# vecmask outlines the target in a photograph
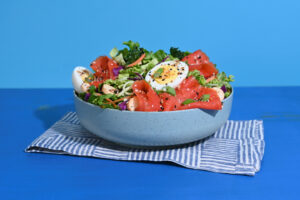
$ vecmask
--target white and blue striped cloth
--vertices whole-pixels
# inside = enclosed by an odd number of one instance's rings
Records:
[[[70,112],[57,122],[43,134],[34,141],[26,148],[25,152],[37,152],[83,156],[87,156],[107,159],[136,161],[171,162],[188,168],[204,170],[223,173],[253,175],[260,170],[261,162],[264,152],[264,145],[263,122],[258,120],[238,121],[233,121],[229,120],[222,128],[213,135],[205,139],[178,147],[159,149],[145,149],[125,147],[104,140],[90,133],[81,126],[76,113]]]

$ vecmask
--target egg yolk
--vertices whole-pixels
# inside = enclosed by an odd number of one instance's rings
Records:
[[[163,70],[158,77],[153,76],[153,78],[157,83],[161,84],[165,84],[173,82],[177,77],[178,75],[178,70],[176,66],[174,65],[163,65],[153,73],[155,74],[154,75],[160,72],[159,71]]]
[[[84,83],[86,79],[87,78],[89,77],[89,72],[87,70],[84,70],[80,71],[76,71],[79,73],[80,77],[81,78]]]

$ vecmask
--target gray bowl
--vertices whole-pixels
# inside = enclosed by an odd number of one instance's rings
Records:
[[[136,146],[162,146],[177,145],[192,142],[204,138],[213,134],[228,120],[231,110],[233,97],[233,93],[223,101],[223,109],[218,111],[212,110],[194,109],[178,111],[160,112],[139,112],[123,111],[112,109],[103,109],[98,106],[91,104],[80,99],[74,92],[75,107],[79,119],[82,126],[92,133],[104,139],[125,145]]]

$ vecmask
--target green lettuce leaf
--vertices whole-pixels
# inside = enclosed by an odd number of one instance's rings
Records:
[[[160,63],[165,57],[166,59],[167,55],[163,50],[160,50],[156,51],[153,55],[154,59],[155,57]]]
[[[143,72],[143,68],[142,70],[141,66],[137,65],[132,67],[131,67],[120,70],[119,75],[120,76],[121,74],[121,77],[125,75],[123,74],[128,74],[128,79],[129,77],[133,78],[131,77],[136,77],[136,73],[142,74]]]
[[[206,80],[204,76],[200,74],[201,73],[197,70],[193,70],[195,71],[189,71],[188,76],[194,76],[195,78],[199,83],[201,85],[205,86],[206,84]]]

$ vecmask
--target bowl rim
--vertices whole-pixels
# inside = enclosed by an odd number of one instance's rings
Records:
[[[131,113],[163,113],[167,114],[172,113],[180,113],[196,111],[201,110],[207,110],[205,109],[196,108],[183,110],[169,111],[165,111],[161,112],[155,111],[148,112],[142,111],[134,111],[122,110],[107,108],[104,109],[99,106],[96,105],[83,100],[81,98],[80,99],[73,88],[73,94],[76,99],[83,103],[87,104],[87,105],[95,107],[101,110],[108,110],[114,112]],[[232,86],[232,91],[231,93],[226,99],[222,100],[222,103],[224,103],[228,101],[233,98],[234,90]],[[217,110],[220,111],[222,110]]]

